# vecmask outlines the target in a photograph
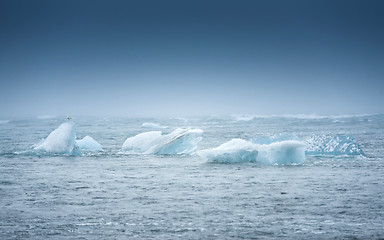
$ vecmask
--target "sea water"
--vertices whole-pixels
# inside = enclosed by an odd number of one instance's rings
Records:
[[[91,141],[101,151],[82,151],[77,154],[37,152],[33,150],[66,120],[62,117],[19,119],[0,119],[0,239],[277,239],[384,239],[384,115],[337,116],[291,115],[287,116],[243,116],[184,118],[130,118],[86,117],[74,116],[72,120],[76,125],[76,136],[78,141],[89,135],[87,142]],[[307,147],[304,163],[279,162],[268,164],[259,161],[231,162],[212,161],[198,153],[211,150],[234,139],[241,139],[257,146],[267,146],[277,141],[293,140],[303,142]],[[144,132],[160,131],[165,135],[179,129],[202,129],[202,134],[195,153],[186,154],[141,154],[124,151],[122,147],[126,140]]]

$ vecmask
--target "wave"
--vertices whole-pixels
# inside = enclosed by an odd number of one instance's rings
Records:
[[[286,141],[290,140],[303,141],[295,135],[294,134],[290,134],[280,133],[281,134],[276,134],[272,136],[261,136],[253,138],[251,140],[252,143],[261,144],[269,144],[277,142]]]
[[[271,137],[261,137],[253,138],[252,141],[253,143],[262,144],[270,144],[274,142],[293,140],[301,141],[305,143],[307,148],[305,153],[307,156],[311,156],[330,155],[334,156],[349,155],[360,155],[365,156],[363,151],[358,144],[351,135],[334,135],[336,136],[326,135],[312,134],[311,136],[300,139],[296,135],[292,134],[277,134]]]
[[[268,165],[279,164],[302,164],[305,160],[305,149],[306,145],[300,141],[292,140],[270,143],[272,144],[257,144],[241,139],[233,139],[215,148],[199,151],[199,155],[205,158],[210,162],[223,163],[235,163],[250,162]]]
[[[358,143],[354,140],[353,136],[347,135],[338,135],[334,136],[320,135],[313,135],[306,139],[307,148],[306,153],[308,155],[331,155],[335,156],[340,155],[360,155],[365,156],[364,152],[360,147]]]
[[[126,152],[142,154],[164,154],[168,155],[189,154],[193,154],[197,148],[197,144],[202,140],[201,136],[203,132],[201,129],[183,129],[179,128],[168,134],[163,135],[161,131],[152,131],[139,134],[133,137],[127,138],[122,146],[122,150]]]
[[[144,122],[142,125],[143,128],[149,128],[162,129],[167,128],[167,126],[163,126],[157,123],[148,122]]]
[[[12,120],[0,120],[0,124],[6,124],[10,122]]]
[[[56,119],[60,117],[57,115],[38,115],[36,118],[40,120],[41,120]]]
[[[379,114],[362,114],[340,115],[321,115],[313,113],[314,114],[285,114],[277,115],[273,114],[269,115],[233,115],[231,116],[234,121],[251,121],[257,119],[281,118],[291,119],[310,120],[332,119],[336,120],[339,119],[351,118],[366,117],[378,115]]]

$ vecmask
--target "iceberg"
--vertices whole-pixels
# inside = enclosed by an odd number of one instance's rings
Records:
[[[76,145],[76,131],[75,124],[71,121],[67,121],[59,126],[59,127],[50,133],[46,139],[44,139],[33,148],[34,150],[43,152],[59,154],[67,154],[74,155],[78,153],[78,148]]]
[[[347,135],[338,135],[334,136],[320,135],[313,135],[306,139],[306,143],[308,147],[306,151],[306,155],[331,155],[335,156],[340,155],[364,155],[364,153],[357,142],[354,140],[353,136]]]
[[[179,128],[168,134],[163,135],[161,131],[153,131],[141,133],[133,137],[127,138],[122,146],[122,150],[127,152],[139,154],[148,154],[169,155],[192,154],[196,151],[198,143],[201,141],[202,137],[203,130],[199,129],[183,129]]]
[[[150,148],[156,144],[156,141],[161,138],[163,132],[159,131],[149,131],[151,132],[147,132],[141,133],[133,137],[127,138],[125,142],[124,142],[122,146],[122,150],[127,151],[129,151],[135,153],[143,153],[150,149]]]
[[[96,141],[91,137],[89,136],[85,136],[84,138],[80,140],[76,140],[76,144],[80,150],[89,151],[103,151],[101,144]]]
[[[202,150],[198,152],[199,155],[207,159],[212,162],[228,163],[247,162],[256,162],[258,154],[257,145],[250,142],[246,141],[242,139],[237,139],[237,138],[229,141],[217,147],[212,149]]]
[[[68,121],[63,123],[56,129],[49,134],[47,138],[44,139],[36,145],[31,148],[32,152],[37,153],[60,154],[75,155],[79,155],[83,151],[88,152],[99,151],[103,151],[101,145],[91,137],[87,136],[80,140],[76,140],[76,129],[75,124],[68,116]]]
[[[303,142],[295,140],[288,140],[284,141],[276,142],[270,144],[264,145],[259,146],[260,150],[259,152],[258,161],[265,164],[300,164],[304,163],[305,159],[305,152],[306,146]]]
[[[222,163],[235,163],[250,162],[268,165],[277,164],[302,164],[305,160],[305,151],[306,145],[300,141],[294,140],[281,141],[268,144],[257,144],[241,139],[233,139],[215,148],[199,151],[199,155],[211,162]]]

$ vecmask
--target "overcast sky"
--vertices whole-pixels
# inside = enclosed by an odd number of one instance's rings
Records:
[[[35,1],[1,0],[0,8],[0,116],[44,115],[48,114],[73,115],[176,116],[201,115],[250,114],[289,114],[306,113],[329,114],[383,113],[384,93],[384,1],[342,1],[332,0],[296,1],[278,0],[258,1],[168,1],[150,0],[130,1],[49,1]]]

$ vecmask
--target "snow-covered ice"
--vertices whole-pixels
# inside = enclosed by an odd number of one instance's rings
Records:
[[[172,132],[168,134],[164,134],[160,131],[152,131],[139,134],[133,137],[128,138],[124,143],[122,147],[123,151],[134,153],[153,154],[167,154],[171,155],[184,154],[193,154],[197,148],[197,144],[201,141],[202,137],[201,136],[203,132],[201,129],[184,129],[178,128]]]

